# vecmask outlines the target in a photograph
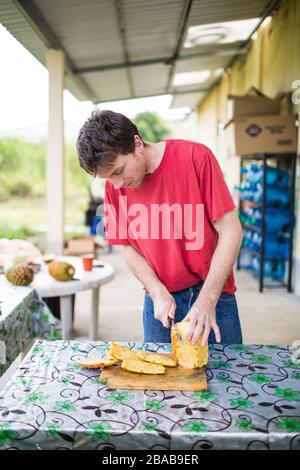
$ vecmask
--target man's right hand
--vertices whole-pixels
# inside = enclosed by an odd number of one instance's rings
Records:
[[[154,317],[162,322],[163,326],[170,329],[170,324],[169,317],[174,318],[175,315],[176,305],[175,301],[173,297],[164,286],[162,286],[150,293],[150,295],[153,301],[154,307]]]

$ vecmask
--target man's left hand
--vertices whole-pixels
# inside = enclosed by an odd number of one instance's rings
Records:
[[[190,323],[188,332],[187,333],[187,339],[192,343],[190,344],[195,345],[199,338],[199,337],[203,331],[203,336],[201,344],[203,346],[207,344],[208,339],[211,329],[214,331],[217,343],[221,342],[221,337],[219,328],[216,321],[216,308],[214,304],[205,299],[198,298],[195,302],[186,316],[184,320],[189,320]]]

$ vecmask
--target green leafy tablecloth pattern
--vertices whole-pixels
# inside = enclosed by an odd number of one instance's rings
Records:
[[[195,392],[114,390],[107,388],[107,384],[99,381],[99,370],[82,369],[75,361],[82,357],[103,356],[109,344],[104,342],[48,341],[38,340],[25,360],[0,395],[0,449],[142,449],[163,450],[240,449],[300,449],[300,364],[293,363],[291,347],[287,346],[239,345],[211,345],[207,370],[208,390]],[[170,345],[122,343],[132,348],[161,352],[170,351]]]
[[[47,306],[38,295],[37,292],[29,287],[18,287],[9,285],[3,281],[0,285],[0,341],[5,342],[6,356],[6,361],[0,361],[0,377],[5,371],[18,356],[20,352],[25,350],[32,345],[32,342],[34,338],[61,339],[61,324],[59,320],[55,318]]]

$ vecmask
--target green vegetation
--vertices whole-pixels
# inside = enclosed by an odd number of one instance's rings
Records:
[[[0,141],[0,237],[10,238],[33,239],[44,236],[47,222],[46,189],[46,139],[39,142],[29,142],[17,137],[2,137]],[[84,226],[84,213],[88,206],[91,177],[80,168],[74,144],[66,143],[65,148],[65,224],[73,226]],[[141,133],[143,139],[147,142],[157,142],[165,138],[170,133],[163,120],[157,113],[149,112],[137,114],[134,120]],[[72,235],[80,235],[76,230]],[[71,231],[65,237],[71,237]]]
[[[133,120],[137,126],[141,135],[142,139],[146,142],[151,143],[155,143],[160,141],[164,139],[169,135],[170,131],[167,127],[165,121],[160,117],[158,113],[152,112],[144,112],[137,114]]]
[[[15,238],[20,239],[27,239],[30,237],[37,235],[38,233],[37,231],[32,229],[25,225],[21,225],[17,227],[11,227],[3,225],[1,225],[0,228],[0,238],[15,239]]]
[[[46,141],[41,141],[38,143],[33,143],[27,142],[19,138],[2,138],[0,141],[0,201],[4,201],[11,197],[44,197],[46,190]],[[71,144],[65,144],[65,175],[66,195],[70,196],[87,193],[91,178],[79,166],[75,147]]]
[[[18,138],[1,138],[0,143],[0,237],[26,239],[41,235],[40,225],[46,225],[47,221],[46,192],[46,140],[35,143],[28,142]],[[73,225],[84,225],[84,212],[87,208],[89,197],[88,189],[91,179],[79,166],[75,148],[72,144],[65,144],[65,216],[66,224]]]

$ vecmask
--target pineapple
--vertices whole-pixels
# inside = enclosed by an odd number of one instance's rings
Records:
[[[178,363],[182,367],[191,369],[196,368],[200,368],[206,365],[208,361],[208,345],[202,346],[201,345],[203,334],[201,334],[196,344],[192,345],[187,339],[186,335],[189,328],[188,320],[184,320],[179,322],[172,326],[171,335],[172,349],[173,357]]]
[[[75,272],[75,268],[70,264],[66,262],[58,261],[53,261],[49,264],[48,269],[48,271],[51,276],[55,279],[59,281],[69,281],[73,279]]]
[[[85,368],[91,368],[89,369],[108,367],[113,365],[117,363],[118,359],[112,357],[112,356],[108,355],[104,358],[82,358],[76,361],[76,363]]]
[[[137,359],[131,359],[127,358],[122,361],[121,368],[128,371],[141,374],[164,374],[166,370],[164,366],[147,362]]]
[[[34,273],[32,269],[25,265],[21,265],[21,266],[12,267],[5,272],[6,279],[13,284],[19,286],[25,286],[30,285],[34,278]]]
[[[108,354],[120,360],[131,359],[136,360],[134,359],[138,359],[137,355],[137,351],[130,350],[130,349],[113,342],[112,342],[110,347],[108,351]]]
[[[137,354],[138,359],[154,364],[156,364],[168,367],[174,367],[177,365],[176,361],[169,356],[165,354],[159,354],[150,352],[138,351]]]

